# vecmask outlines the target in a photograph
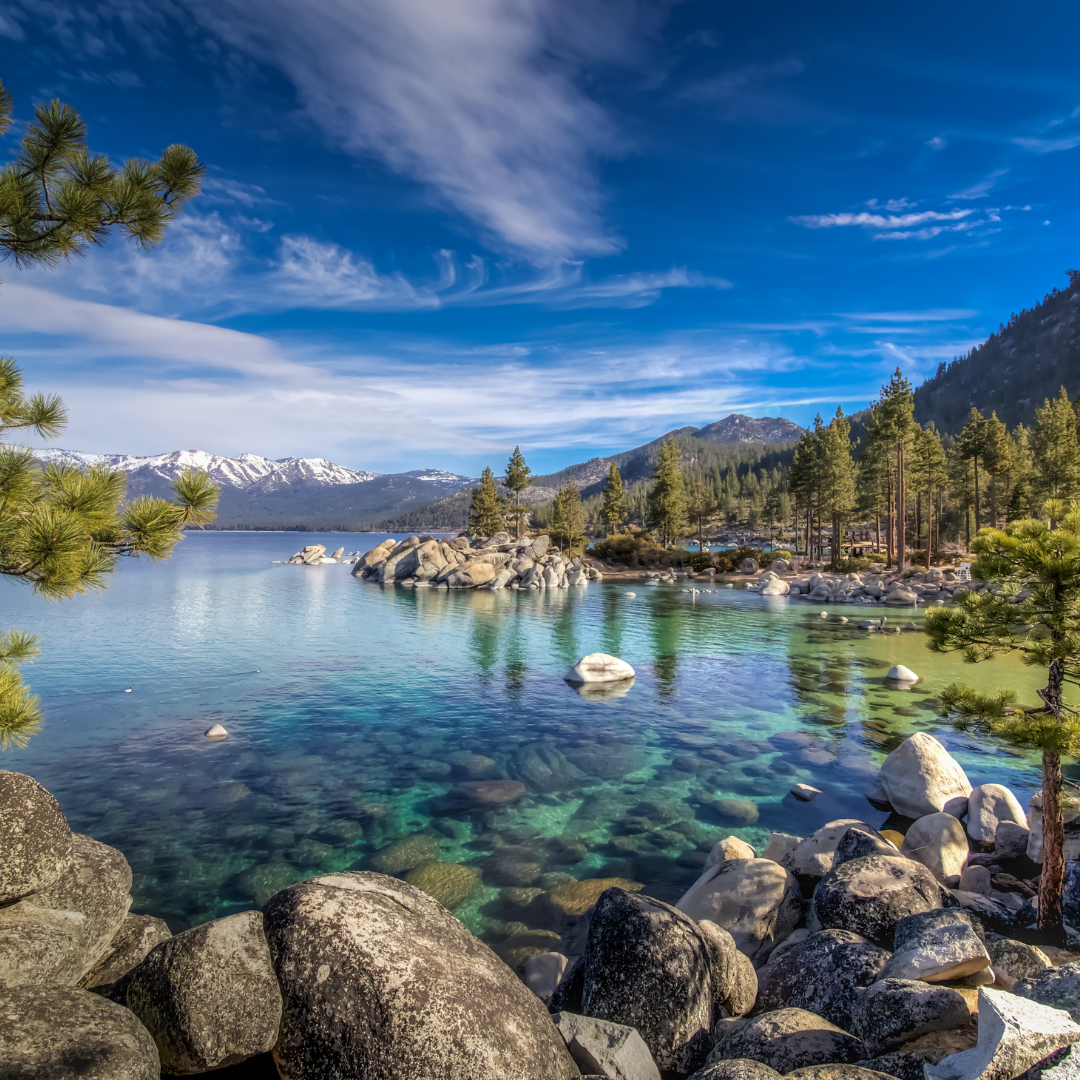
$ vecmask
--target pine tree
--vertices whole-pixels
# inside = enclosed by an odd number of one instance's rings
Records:
[[[700,477],[694,477],[687,486],[687,512],[691,521],[696,523],[699,549],[704,549],[703,534],[704,522],[715,510],[712,487]]]
[[[561,553],[569,531],[567,517],[566,494],[564,487],[559,487],[551,507],[549,527],[551,537]]]
[[[1080,477],[1080,443],[1077,436],[1076,418],[1063,386],[1054,401],[1045,400],[1043,406],[1037,409],[1031,443],[1034,461],[1034,475],[1036,496],[1044,500],[1069,500],[1077,496]]]
[[[931,649],[938,652],[962,651],[965,660],[974,664],[1003,652],[1020,652],[1023,663],[1047,670],[1047,686],[1039,692],[1044,707],[1028,712],[1009,707],[1015,696],[1006,690],[990,696],[960,685],[952,685],[940,695],[943,706],[981,729],[1042,751],[1043,848],[1044,857],[1039,896],[1039,927],[1049,945],[1065,945],[1062,917],[1062,886],[1064,873],[1061,754],[1080,755],[1080,714],[1064,699],[1064,684],[1077,685],[1080,673],[1080,505],[1057,502],[1046,507],[1050,517],[1062,519],[1057,529],[1033,519],[1010,522],[1004,530],[984,529],[972,544],[978,557],[972,569],[974,576],[1001,586],[999,592],[959,593],[957,609],[929,609],[925,621]]]
[[[896,566],[903,571],[905,562],[907,508],[907,480],[906,459],[915,435],[919,429],[913,418],[914,400],[910,384],[898,367],[887,386],[882,388],[881,394],[873,408],[871,425],[868,430],[869,437],[882,443],[892,457],[891,468],[893,479],[891,499],[894,516]]]
[[[562,508],[565,533],[568,546],[571,554],[577,546],[583,546],[586,539],[585,530],[585,515],[579,488],[571,475],[562,490],[563,499]]]
[[[922,499],[926,500],[926,569],[930,567],[931,554],[934,545],[935,497],[940,494],[948,480],[946,457],[936,426],[932,422],[916,436],[913,447],[912,460],[912,480],[916,498],[917,520],[921,518]],[[916,543],[922,530],[916,529]]]
[[[850,424],[838,407],[835,417],[820,433],[820,468],[821,472],[820,489],[821,513],[829,517],[832,525],[832,537],[831,554],[834,565],[842,558],[842,543],[843,527],[856,507],[855,468],[851,455]]]
[[[608,536],[617,532],[626,519],[627,515],[626,499],[621,475],[615,463],[611,462],[603,490],[603,500],[600,515]]]
[[[999,525],[999,507],[1007,501],[1008,481],[1013,465],[1013,442],[1004,424],[998,419],[996,412],[992,412],[990,419],[986,421],[983,442],[983,458],[984,466],[989,478],[988,493],[990,504],[990,526],[996,529]]]
[[[69,466],[49,465],[43,470],[31,452],[2,444],[9,433],[31,431],[46,439],[56,438],[66,425],[66,413],[58,396],[25,396],[21,371],[11,358],[0,358],[0,575],[29,584],[38,595],[54,600],[103,589],[122,556],[144,556],[153,560],[167,559],[187,526],[202,525],[213,519],[218,490],[206,473],[186,472],[172,484],[176,501],[141,496],[125,504],[126,480],[122,472],[98,465],[84,472]],[[204,168],[190,148],[171,145],[156,163],[129,161],[115,171],[105,158],[87,153],[83,119],[69,106],[56,101],[37,109],[13,160],[0,174],[0,254],[21,266],[50,266],[106,241],[117,230],[145,248],[158,242],[184,202],[198,193]],[[23,681],[17,665],[38,653],[37,639],[19,631],[0,632],[0,748],[24,744],[41,721],[40,704]],[[11,127],[12,99],[0,82],[0,135]]]
[[[531,483],[531,470],[527,465],[519,447],[515,445],[515,449],[509,460],[506,468],[504,485],[514,496],[514,506],[507,511],[506,516],[515,522],[516,536],[520,540],[522,520],[528,518],[529,510],[521,506],[520,498],[521,494]]]
[[[957,439],[956,451],[961,459],[972,462],[973,496],[976,534],[981,526],[981,510],[979,476],[980,472],[980,464],[984,462],[986,443],[986,421],[978,410],[973,407],[969,410],[968,421]]]
[[[673,436],[669,436],[659,450],[653,476],[653,485],[648,497],[647,526],[656,531],[664,547],[669,547],[687,527],[687,504],[685,484],[680,467],[680,455]]]
[[[489,538],[504,529],[503,513],[506,505],[498,492],[491,468],[486,466],[482,474],[481,485],[473,490],[468,516],[469,530],[476,535]]]

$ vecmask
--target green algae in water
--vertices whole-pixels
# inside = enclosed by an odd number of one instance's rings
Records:
[[[48,608],[17,597],[9,619],[44,638],[47,651],[30,675],[46,706],[47,724],[26,750],[5,754],[4,766],[35,774],[60,800],[73,826],[125,851],[134,871],[135,909],[166,917],[174,930],[257,905],[294,880],[332,871],[383,867],[439,890],[463,922],[512,959],[541,948],[578,949],[582,922],[560,908],[553,890],[582,879],[615,878],[672,902],[695,880],[714,841],[733,833],[761,848],[772,831],[805,833],[836,817],[883,819],[863,798],[885,753],[917,727],[927,726],[954,751],[973,781],[1008,782],[1025,802],[1039,781],[1031,756],[1008,756],[938,724],[931,699],[948,682],[971,675],[958,658],[930,655],[920,634],[865,635],[789,601],[774,602],[738,589],[691,596],[662,586],[630,601],[621,582],[575,590],[481,593],[384,589],[354,580],[346,567],[271,567],[302,543],[284,535],[207,534],[188,538],[170,564],[120,574],[107,595]],[[621,696],[578,694],[560,679],[568,666],[592,650],[610,652],[633,663],[638,677]],[[1007,681],[1032,698],[1033,673],[997,660],[978,673],[993,685]],[[883,672],[901,662],[924,677],[914,692],[888,687]],[[823,790],[814,803],[797,803],[787,791],[799,781]],[[367,548],[382,538],[328,538],[329,545]],[[231,733],[218,744],[201,735],[215,721]]]

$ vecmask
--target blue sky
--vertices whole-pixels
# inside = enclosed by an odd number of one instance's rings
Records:
[[[89,451],[147,453],[181,448],[317,456],[380,472],[438,465],[471,473],[503,462],[516,442],[539,471],[636,445],[678,425],[708,423],[736,411],[809,421],[816,411],[862,408],[898,363],[916,383],[1066,279],[1063,270],[1079,263],[1080,7],[1063,1],[1022,7],[1014,3],[766,5],[529,0],[115,0],[105,5],[36,0],[0,5],[0,75],[16,96],[18,134],[34,103],[60,96],[84,113],[92,147],[113,157],[154,156],[171,141],[191,144],[209,167],[205,193],[181,216],[163,247],[144,254],[118,241],[56,272],[2,270],[0,314],[3,348],[22,362],[32,389],[62,391],[72,416],[61,445]]]

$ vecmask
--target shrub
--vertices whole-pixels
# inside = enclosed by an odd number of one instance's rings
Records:
[[[590,548],[590,553],[600,559],[633,567],[670,562],[674,553],[666,551],[648,537],[639,534],[618,534],[597,542]]]
[[[720,572],[734,572],[739,570],[741,562],[748,557],[754,559],[761,565],[767,561],[767,554],[760,550],[746,546],[735,549],[714,553],[715,564]]]
[[[833,572],[846,573],[857,573],[868,569],[873,566],[875,561],[870,557],[854,557],[835,561],[826,568]]]
[[[708,569],[714,565],[712,553],[704,551],[699,551],[691,554],[689,562],[691,567],[698,573]]]

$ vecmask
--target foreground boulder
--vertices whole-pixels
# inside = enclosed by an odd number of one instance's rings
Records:
[[[729,860],[709,867],[674,906],[696,921],[706,919],[731,933],[739,950],[754,960],[763,960],[775,946],[799,926],[802,920],[802,900],[800,888],[791,873],[775,862],[762,858]]]
[[[780,1075],[775,1069],[751,1059],[733,1059],[718,1061],[708,1065],[693,1075],[689,1080],[777,1080]]]
[[[1010,991],[1018,981],[1032,978],[1053,967],[1049,958],[1037,947],[996,934],[986,933],[985,938],[986,949],[991,958],[991,965],[995,978],[995,983]]]
[[[989,968],[991,959],[973,926],[971,915],[959,909],[943,909],[913,914],[897,922],[894,937],[894,953],[882,971],[881,978],[936,982],[961,979]]]
[[[845,929],[861,935],[883,948],[892,948],[895,926],[902,918],[920,912],[938,909],[943,906],[943,890],[928,869],[919,863],[909,860],[875,855],[847,861],[824,877],[815,890],[813,900],[815,913],[822,927]]]
[[[175,1075],[199,1073],[232,1065],[273,1048],[277,1038],[282,1009],[281,994],[270,962],[261,913],[248,911],[203,924],[158,944],[126,981],[124,1003],[143,1022],[157,1044],[163,1070]]]
[[[579,1072],[542,1003],[500,959],[432,898],[399,880],[364,872],[325,875],[290,887],[273,897],[264,910],[266,938],[283,997],[283,1013],[274,1059],[285,1080],[319,1080],[330,1075],[345,1080],[408,1080],[420,1076],[458,1080],[485,1080],[505,1076],[527,1076],[542,1080],[571,1080]]]
[[[844,834],[837,845],[833,857],[832,870],[846,862],[872,855],[879,855],[889,857],[901,857],[900,852],[892,842],[876,831],[868,831],[853,825]]]
[[[53,884],[9,906],[0,907],[0,986],[47,985],[74,985],[90,971],[107,950],[130,908],[132,875],[128,863],[120,852],[81,834],[73,834],[71,863]]]
[[[46,789],[31,777],[20,773],[0,770],[0,897],[0,904],[9,904],[55,883],[70,863],[72,849],[72,834],[60,805]]]
[[[924,732],[917,732],[890,753],[882,765],[880,779],[888,801],[899,814],[915,819],[943,811],[951,813],[956,817],[963,816],[972,787],[964,771],[940,742]]]
[[[660,1073],[640,1035],[632,1028],[604,1020],[567,1013],[557,1013],[552,1018],[572,1057],[584,1075],[599,1075],[614,1080],[660,1080]]]
[[[860,994],[852,1009],[852,1029],[864,1043],[867,1053],[875,1056],[897,1048],[910,1041],[932,1032],[967,1027],[970,1014],[966,1000],[955,990],[947,987],[931,986],[923,982],[886,978],[873,984]]]
[[[982,843],[994,843],[999,826],[1006,821],[1027,829],[1027,817],[1021,805],[1009,788],[993,783],[975,786],[969,797],[967,831],[972,840]]]
[[[828,823],[801,840],[791,851],[782,858],[781,864],[791,871],[802,886],[810,891],[817,882],[833,869],[835,853],[840,842],[853,827],[880,840],[880,834],[869,824],[857,819],[840,819]],[[881,838],[883,844],[888,843]]]
[[[110,943],[107,951],[88,973],[79,982],[79,987],[111,997],[114,985],[141,963],[155,946],[173,936],[163,920],[151,916],[128,913]]]
[[[947,877],[959,875],[969,854],[968,841],[963,826],[955,816],[942,812],[925,816],[915,821],[906,834],[900,850],[903,855],[919,862],[928,868],[939,882],[944,882]]]
[[[0,1075],[7,1080],[64,1080],[76,1077],[80,1080],[159,1080],[161,1068],[155,1043],[137,1018],[125,1008],[98,995],[71,987],[24,986],[13,989],[0,989]]]
[[[794,1007],[816,1014],[845,1029],[850,1027],[853,1007],[861,988],[873,984],[889,959],[889,953],[849,931],[830,929],[811,935],[803,942],[784,952],[779,959],[764,966],[758,971],[759,992],[755,1008],[758,1013],[784,1006]]]
[[[701,1064],[710,1047],[713,1003],[709,949],[693,920],[667,904],[614,887],[600,895],[590,923],[586,948],[580,960],[581,1012],[637,1029],[660,1069],[688,1073]]]
[[[708,1064],[727,1059],[746,1058],[762,1063],[782,1074],[786,1074],[803,1067],[828,1063],[857,1061],[862,1055],[862,1044],[858,1039],[819,1016],[798,1008],[785,1008],[762,1015],[740,1027],[717,1044],[709,1055]]]
[[[714,1018],[723,1010],[727,1016],[738,1017],[748,1013],[753,1007],[758,995],[759,987],[757,973],[748,957],[739,951],[730,933],[707,920],[701,920],[696,924],[709,952],[710,974]]]
[[[1068,1011],[1075,1021],[1080,1022],[1080,962],[1074,962],[1044,970],[1031,977],[1017,981],[1013,988],[1013,993],[1053,1008]]]
[[[983,988],[978,994],[978,1041],[975,1048],[943,1059],[937,1066],[926,1066],[925,1073],[927,1080],[1012,1080],[1056,1051],[1080,1040],[1080,1027],[1065,1012],[1047,1007],[1006,992]]]
[[[603,653],[593,653],[585,656],[577,664],[570,668],[564,677],[565,681],[577,684],[584,684],[618,682],[636,677],[632,666],[619,658]]]

